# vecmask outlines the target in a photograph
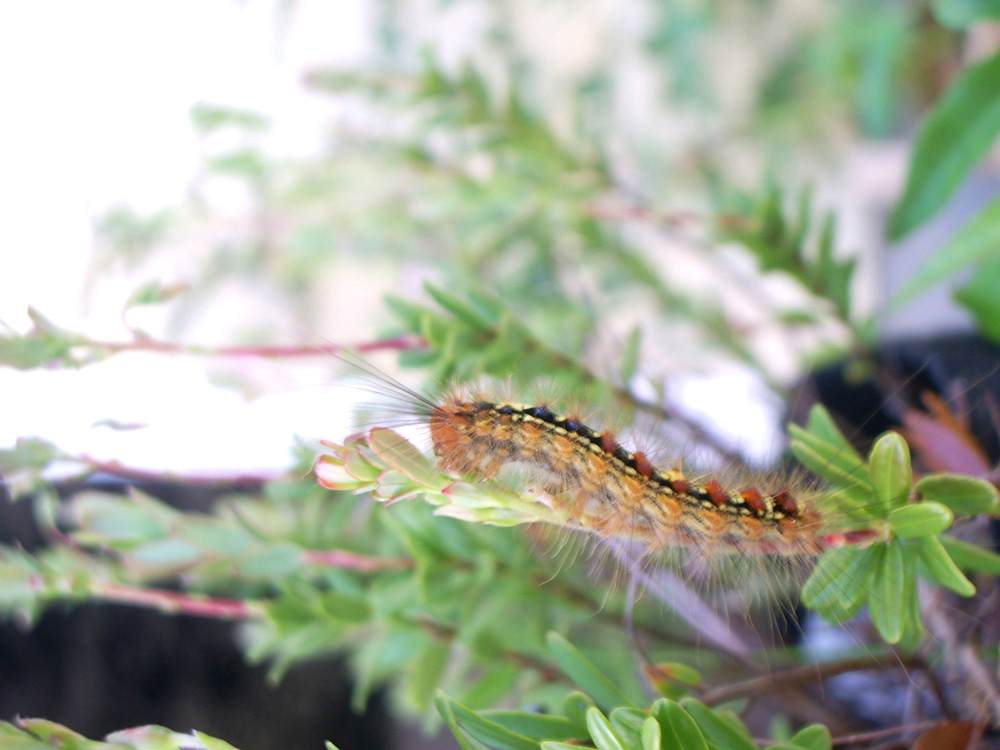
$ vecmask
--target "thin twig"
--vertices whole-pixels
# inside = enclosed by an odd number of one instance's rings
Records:
[[[136,351],[175,354],[185,354],[199,356],[284,358],[317,356],[337,354],[348,348],[357,352],[368,352],[386,350],[405,350],[425,348],[426,344],[421,338],[406,334],[396,338],[355,344],[348,347],[331,344],[322,344],[283,346],[207,346],[177,343],[148,338],[137,338],[131,341],[117,342],[94,340],[84,341],[82,345],[115,353]]]
[[[927,720],[927,721],[879,730],[839,736],[832,739],[832,745],[849,745],[857,743],[862,743],[913,731],[920,731],[931,728],[941,723],[940,720]]]
[[[302,553],[307,564],[322,565],[339,568],[367,572],[386,570],[405,570],[414,568],[413,560],[406,558],[385,558],[367,555],[341,550],[307,550]]]
[[[885,661],[873,656],[866,656],[797,667],[741,682],[713,689],[701,696],[701,700],[708,705],[719,704],[740,698],[751,697],[804,683],[818,682],[840,674],[856,671],[878,669],[913,668],[922,666],[922,661],[912,657],[895,656],[891,661]]]
[[[262,615],[261,606],[258,602],[208,597],[196,594],[187,594],[176,592],[109,582],[91,584],[89,593],[95,598],[102,599],[107,601],[151,608],[165,614],[181,614],[219,619],[250,619]]]

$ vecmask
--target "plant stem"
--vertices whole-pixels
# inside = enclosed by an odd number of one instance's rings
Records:
[[[219,619],[231,619],[244,620],[258,617],[263,613],[259,602],[217,598],[110,582],[96,582],[91,584],[90,593],[93,597],[107,601],[150,608],[165,614],[180,614]]]
[[[805,683],[821,681],[837,675],[855,671],[878,669],[911,668],[924,666],[921,659],[894,654],[890,662],[874,656],[866,656],[797,667],[737,683],[716,688],[702,695],[700,699],[707,705],[715,705],[740,698],[752,697]]]
[[[414,568],[414,562],[407,558],[384,558],[356,553],[343,550],[307,550],[302,553],[307,564],[322,565],[365,572],[370,572],[384,570],[406,570]]]

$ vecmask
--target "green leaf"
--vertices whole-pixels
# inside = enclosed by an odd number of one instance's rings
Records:
[[[807,423],[807,431],[816,436],[835,449],[838,455],[848,458],[856,467],[864,467],[864,462],[861,456],[845,437],[835,423],[828,410],[821,404],[816,404],[811,408]]]
[[[827,620],[840,624],[853,617],[869,598],[872,577],[880,565],[886,545],[876,544],[862,550],[855,547],[845,547],[827,551],[820,560],[812,574],[802,589],[802,601],[808,607],[816,611]]]
[[[133,505],[122,499],[95,492],[80,493],[73,499],[72,508],[81,527],[92,538],[106,540],[105,543],[113,541],[144,541],[162,538],[168,534],[167,524],[144,507]]]
[[[916,482],[916,489],[924,499],[945,505],[956,515],[994,514],[1000,512],[1000,493],[992,483],[976,477],[954,474],[940,473],[926,476]]]
[[[909,449],[905,441],[898,433],[888,432],[880,437],[873,446],[869,456],[869,470],[875,495],[884,513],[905,503],[910,493],[912,481]]]
[[[390,466],[424,487],[438,490],[443,488],[452,481],[441,474],[421,452],[398,433],[386,428],[373,428],[369,434],[369,444],[373,452]]]
[[[289,543],[275,543],[246,556],[238,563],[238,570],[241,575],[253,578],[260,578],[272,580],[283,578],[301,569],[305,563],[301,549]]]
[[[588,730],[597,750],[627,750],[622,740],[617,734],[609,721],[596,706],[588,709],[586,717]]]
[[[873,623],[884,640],[891,644],[899,642],[903,634],[903,621],[905,606],[904,598],[906,581],[903,544],[894,540],[885,545],[885,551],[879,566],[875,572],[872,594],[869,598],[869,607]]]
[[[939,210],[952,196],[970,169],[981,160],[993,143],[1000,128],[1000,51],[990,57],[964,70],[951,85],[926,118],[917,137],[902,199],[895,208],[890,219],[889,235],[894,241],[907,234]]]
[[[673,750],[709,750],[706,740],[694,718],[678,703],[667,699],[659,699],[652,706],[651,713],[660,724],[664,740],[664,747]]]
[[[422,712],[428,708],[446,668],[451,650],[451,643],[447,641],[432,639],[408,665],[408,679],[406,683],[406,691],[409,698],[418,709]]]
[[[192,106],[190,113],[191,122],[195,129],[204,134],[210,133],[225,127],[230,127],[244,131],[263,131],[268,129],[270,125],[270,119],[259,113],[249,110],[227,107],[214,104],[199,103]]]
[[[132,547],[127,554],[130,562],[156,566],[172,566],[184,564],[198,560],[203,553],[197,548],[179,539],[173,538],[165,538]]]
[[[470,326],[476,330],[489,330],[494,322],[481,317],[481,313],[457,297],[430,284],[425,284],[425,289],[428,293],[439,305],[452,314],[460,321]]]
[[[227,556],[239,555],[250,549],[256,542],[255,537],[245,529],[224,523],[217,522],[213,519],[190,516],[175,530],[177,536],[203,549]]]
[[[971,265],[984,262],[994,257],[1000,244],[1000,196],[987,205],[934,253],[893,297],[891,306],[896,309],[928,289],[939,284],[959,271]]]
[[[180,295],[187,293],[190,289],[189,285],[182,283],[165,284],[160,280],[154,280],[143,284],[131,292],[123,307],[127,310],[133,307],[160,304]]]
[[[16,440],[13,448],[0,449],[0,473],[9,473],[26,468],[41,469],[46,467],[60,456],[60,450],[52,443],[36,437],[21,437]],[[4,360],[0,359],[0,364]]]
[[[659,723],[654,717],[650,716],[644,720],[641,731],[641,736],[642,750],[662,750],[662,731]]]
[[[918,550],[914,549],[915,544],[904,544],[904,581],[902,593],[902,598],[904,613],[902,633],[899,648],[905,652],[912,652],[920,643],[924,634],[920,604],[917,578]]]
[[[458,724],[452,709],[452,704],[447,697],[442,692],[438,691],[435,702],[439,712],[445,720],[462,750],[491,750],[474,738]]]
[[[554,632],[550,632],[545,639],[553,658],[562,670],[588,695],[593,699],[598,706],[608,711],[620,706],[630,706],[635,707],[633,701],[619,688],[606,677],[604,672],[587,659],[580,651],[562,636]]]
[[[957,29],[964,29],[980,21],[1000,18],[1000,0],[935,0],[932,6],[935,17],[942,25]]]
[[[688,712],[698,725],[711,750],[757,750],[757,745],[744,727],[742,732],[734,725],[707,706],[694,698],[685,698],[680,701],[680,705]]]
[[[889,513],[888,522],[894,534],[899,537],[906,538],[935,536],[941,533],[951,525],[954,519],[952,512],[944,505],[934,502],[923,502],[896,508]]]
[[[438,692],[436,702],[439,712],[447,720],[452,717],[458,727],[465,730],[474,738],[498,750],[539,750],[539,743],[517,734],[501,726],[482,717],[476,713],[448,698],[444,693]]]
[[[975,319],[980,332],[995,343],[1000,343],[1000,296],[996,293],[1000,285],[1000,245],[994,245],[993,250],[995,254],[991,259],[979,265],[969,282],[955,291],[954,298],[972,314]],[[1000,231],[995,234],[1000,238]]]
[[[589,738],[589,733],[581,731],[573,721],[561,716],[522,711],[499,709],[479,711],[482,717],[520,735],[540,741],[546,738],[561,737],[566,739],[585,740]]]
[[[588,709],[594,705],[593,700],[587,695],[579,691],[573,691],[564,699],[561,705],[561,712],[573,725],[576,729],[577,733],[586,733],[586,713]],[[589,736],[588,732],[585,736]]]
[[[942,542],[935,535],[919,540],[918,555],[926,577],[938,584],[947,588],[962,596],[969,597],[974,595],[976,590],[974,585],[961,571],[952,559]]]
[[[939,539],[952,561],[962,569],[971,571],[980,572],[1000,577],[1000,555],[976,545],[948,536],[944,536]]]
[[[792,439],[791,447],[794,454],[806,467],[819,476],[826,479],[836,486],[846,488],[865,494],[871,494],[873,490],[867,468],[860,456],[846,441],[833,424],[828,414],[821,407],[814,407],[810,414],[808,430],[794,424],[789,425],[789,433]]]
[[[609,717],[611,724],[617,735],[628,749],[642,745],[642,738],[643,724],[649,717],[647,713],[638,708],[616,708]]]
[[[813,724],[802,729],[790,738],[787,744],[791,746],[805,750],[832,750],[832,738],[829,729],[825,726],[818,724]]]

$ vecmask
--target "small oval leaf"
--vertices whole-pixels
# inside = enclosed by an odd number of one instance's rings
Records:
[[[831,750],[832,746],[832,739],[830,731],[826,726],[819,724],[814,724],[803,728],[789,739],[787,744],[797,748],[803,748],[803,750]]]
[[[694,718],[679,704],[668,699],[658,699],[650,711],[660,724],[664,740],[663,747],[681,750],[709,750],[706,740]]]
[[[932,536],[921,540],[918,550],[919,559],[923,566],[923,571],[929,579],[949,589],[962,596],[969,597],[974,595],[976,590],[974,585],[961,571],[952,559],[945,548],[937,537]]]
[[[594,707],[587,711],[587,726],[593,742],[598,750],[626,750],[621,740],[617,735],[610,722],[598,708]]]
[[[685,698],[680,701],[681,706],[688,712],[698,725],[701,732],[712,750],[758,750],[748,731],[740,732],[738,728],[703,703],[693,698]]]
[[[889,525],[896,536],[904,538],[936,536],[949,527],[953,521],[954,517],[950,509],[937,502],[922,502],[901,507],[891,511],[888,518]]]
[[[869,607],[873,624],[886,642],[891,644],[899,642],[903,632],[905,572],[904,551],[901,542],[893,541],[887,544],[880,564],[874,575],[874,584],[872,594],[869,598]]]
[[[994,485],[983,479],[964,475],[940,473],[923,477],[916,484],[916,489],[925,500],[940,503],[948,507],[956,515],[994,514],[1000,512],[1000,493]]]
[[[888,432],[881,436],[874,445],[869,456],[869,470],[876,499],[882,507],[884,513],[905,503],[911,490],[911,474],[910,453],[907,443],[898,433]]]

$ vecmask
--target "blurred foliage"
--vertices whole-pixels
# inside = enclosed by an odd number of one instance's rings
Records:
[[[231,744],[196,731],[181,733],[157,726],[143,726],[114,732],[101,741],[90,740],[59,724],[41,719],[23,718],[14,723],[0,722],[0,748],[7,750],[45,750],[52,747],[67,750],[176,750],[181,747],[187,750],[235,750]]]
[[[696,453],[741,460],[669,401],[670,376],[735,364],[782,397],[808,368],[833,360],[878,376],[876,304],[859,292],[859,258],[842,245],[843,216],[824,198],[841,162],[866,141],[917,132],[905,188],[891,216],[889,235],[900,239],[935,217],[986,155],[999,131],[997,54],[960,68],[962,51],[981,20],[997,17],[996,3],[981,1],[802,3],[660,0],[638,3],[636,19],[596,3],[537,3],[528,11],[503,2],[450,1],[433,7],[443,29],[464,28],[450,46],[415,21],[416,5],[387,0],[375,4],[377,54],[365,67],[311,69],[305,83],[338,111],[324,154],[307,159],[274,156],[267,143],[274,121],[258,113],[202,103],[190,112],[205,157],[185,202],[145,216],[123,205],[103,216],[89,285],[96,300],[122,275],[135,289],[123,304],[124,341],[105,341],[62,327],[33,309],[30,331],[0,330],[0,364],[19,369],[80,367],[130,351],[279,357],[303,351],[258,344],[315,329],[362,350],[399,349],[401,367],[420,368],[432,383],[506,377],[522,393],[540,382],[618,419],[657,419],[651,438]],[[347,653],[356,681],[354,704],[361,711],[372,691],[389,685],[399,710],[450,728],[463,749],[759,748],[824,748],[856,727],[852,707],[815,684],[837,674],[908,667],[936,688],[937,747],[965,747],[975,722],[1000,722],[993,633],[982,610],[1000,563],[984,532],[998,511],[996,472],[961,418],[938,409],[858,452],[823,407],[814,407],[805,426],[790,428],[792,454],[823,486],[821,498],[842,523],[799,594],[803,606],[850,632],[852,647],[818,655],[763,632],[782,621],[777,569],[764,585],[705,598],[730,617],[676,607],[679,590],[697,596],[716,585],[689,559],[677,587],[659,559],[634,561],[620,549],[594,542],[591,526],[500,482],[472,483],[443,474],[411,444],[387,429],[335,444],[315,469],[324,489],[311,479],[312,449],[286,477],[222,499],[205,513],[179,511],[136,489],[122,496],[86,486],[101,471],[143,480],[143,473],[68,454],[41,435],[0,452],[4,483],[15,499],[29,495],[47,547],[0,549],[0,614],[29,623],[55,602],[119,602],[238,622],[248,660],[268,662],[275,680],[300,661]],[[976,271],[956,293],[986,336],[1000,341],[996,200],[941,246],[897,298],[910,299],[955,273]],[[93,743],[55,726],[29,720],[0,728],[0,747],[161,747],[155,727]],[[85,488],[60,501],[51,470],[69,463]],[[206,346],[201,332],[221,320],[235,346]],[[964,607],[979,613],[973,637],[949,619]],[[161,332],[135,322],[149,311],[166,311]],[[966,669],[960,678],[946,672],[959,655]],[[201,735],[192,747],[224,747]],[[903,719],[883,714],[882,730]]]

